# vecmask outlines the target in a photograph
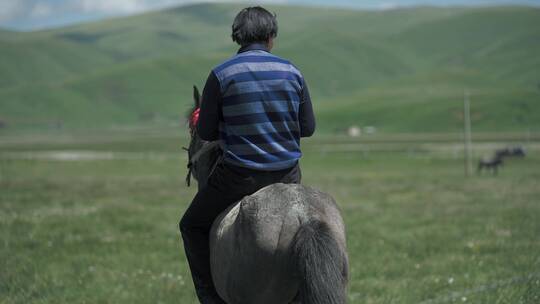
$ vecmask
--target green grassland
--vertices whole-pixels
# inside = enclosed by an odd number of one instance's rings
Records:
[[[382,11],[365,11],[279,6],[269,7],[278,14],[280,29],[274,52],[291,60],[303,71],[311,89],[321,132],[331,133],[354,124],[362,126],[372,125],[385,132],[456,132],[462,124],[460,113],[464,89],[470,90],[472,96],[474,129],[480,131],[538,131],[540,118],[540,9],[523,7],[463,8],[437,8],[423,7]],[[237,48],[229,39],[230,23],[241,6],[232,4],[203,4],[37,32],[19,33],[1,31],[0,39],[0,118],[5,126],[0,132],[7,133],[20,130],[111,128],[121,126],[165,126],[178,123],[189,105],[192,84],[202,86],[210,69],[233,54]]]
[[[461,152],[456,155],[448,146],[451,142],[434,142],[428,146],[409,140],[386,147],[376,142],[357,142],[350,139],[323,135],[304,141],[303,183],[330,193],[338,202],[346,222],[350,268],[349,303],[538,303],[540,299],[540,204],[538,143],[530,143],[527,158],[508,160],[498,176],[482,175],[464,179]],[[160,133],[141,135],[137,138],[115,134],[69,138],[41,138],[41,143],[3,140],[0,159],[0,303],[196,303],[192,285],[176,224],[193,196],[195,189],[184,186],[186,156],[178,147],[187,144],[184,135]]]

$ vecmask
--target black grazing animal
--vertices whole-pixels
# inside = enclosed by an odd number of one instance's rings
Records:
[[[496,152],[495,156],[481,159],[478,164],[477,170],[478,174],[482,174],[481,173],[484,168],[489,171],[490,170],[492,171],[493,175],[497,175],[499,166],[503,165],[503,156],[499,155]]]
[[[519,146],[513,147],[508,147],[501,149],[496,150],[493,156],[491,157],[484,158],[479,161],[477,170],[479,175],[484,168],[489,171],[490,169],[495,176],[498,172],[498,167],[503,165],[503,159],[507,157],[523,157],[526,155],[524,147]]]
[[[526,155],[525,150],[522,146],[516,146],[514,147],[508,147],[501,149],[496,150],[495,152],[495,156],[498,157],[523,157]]]
[[[524,147],[518,146],[516,147],[511,148],[511,152],[510,156],[519,157],[524,157],[526,155]]]

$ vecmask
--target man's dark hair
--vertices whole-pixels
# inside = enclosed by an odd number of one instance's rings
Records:
[[[271,38],[277,37],[278,27],[276,17],[276,15],[271,13],[262,7],[256,6],[258,7],[248,7],[241,10],[235,18],[232,27],[232,40],[242,46],[245,46],[254,43],[265,43]]]

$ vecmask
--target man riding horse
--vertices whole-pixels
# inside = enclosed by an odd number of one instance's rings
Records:
[[[216,292],[211,275],[209,253],[209,233],[215,218],[232,204],[268,185],[276,183],[300,183],[301,175],[298,162],[302,154],[300,148],[300,138],[311,136],[315,129],[315,120],[307,85],[300,71],[288,61],[270,53],[278,31],[276,16],[261,7],[249,7],[240,11],[232,24],[232,40],[241,46],[237,54],[216,67],[210,72],[204,88],[196,129],[201,138],[208,141],[219,140],[222,152],[221,159],[206,183],[199,190],[179,223],[186,253],[197,295],[201,303],[225,303]]]

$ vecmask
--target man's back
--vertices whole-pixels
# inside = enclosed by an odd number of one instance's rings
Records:
[[[293,166],[301,156],[299,144],[300,138],[299,113],[299,107],[302,100],[304,80],[300,72],[288,61],[280,58],[266,51],[264,46],[255,44],[241,50],[238,54],[216,67],[213,71],[220,85],[222,119],[220,123],[220,135],[225,161],[235,165],[254,169],[273,170],[279,170]]]

